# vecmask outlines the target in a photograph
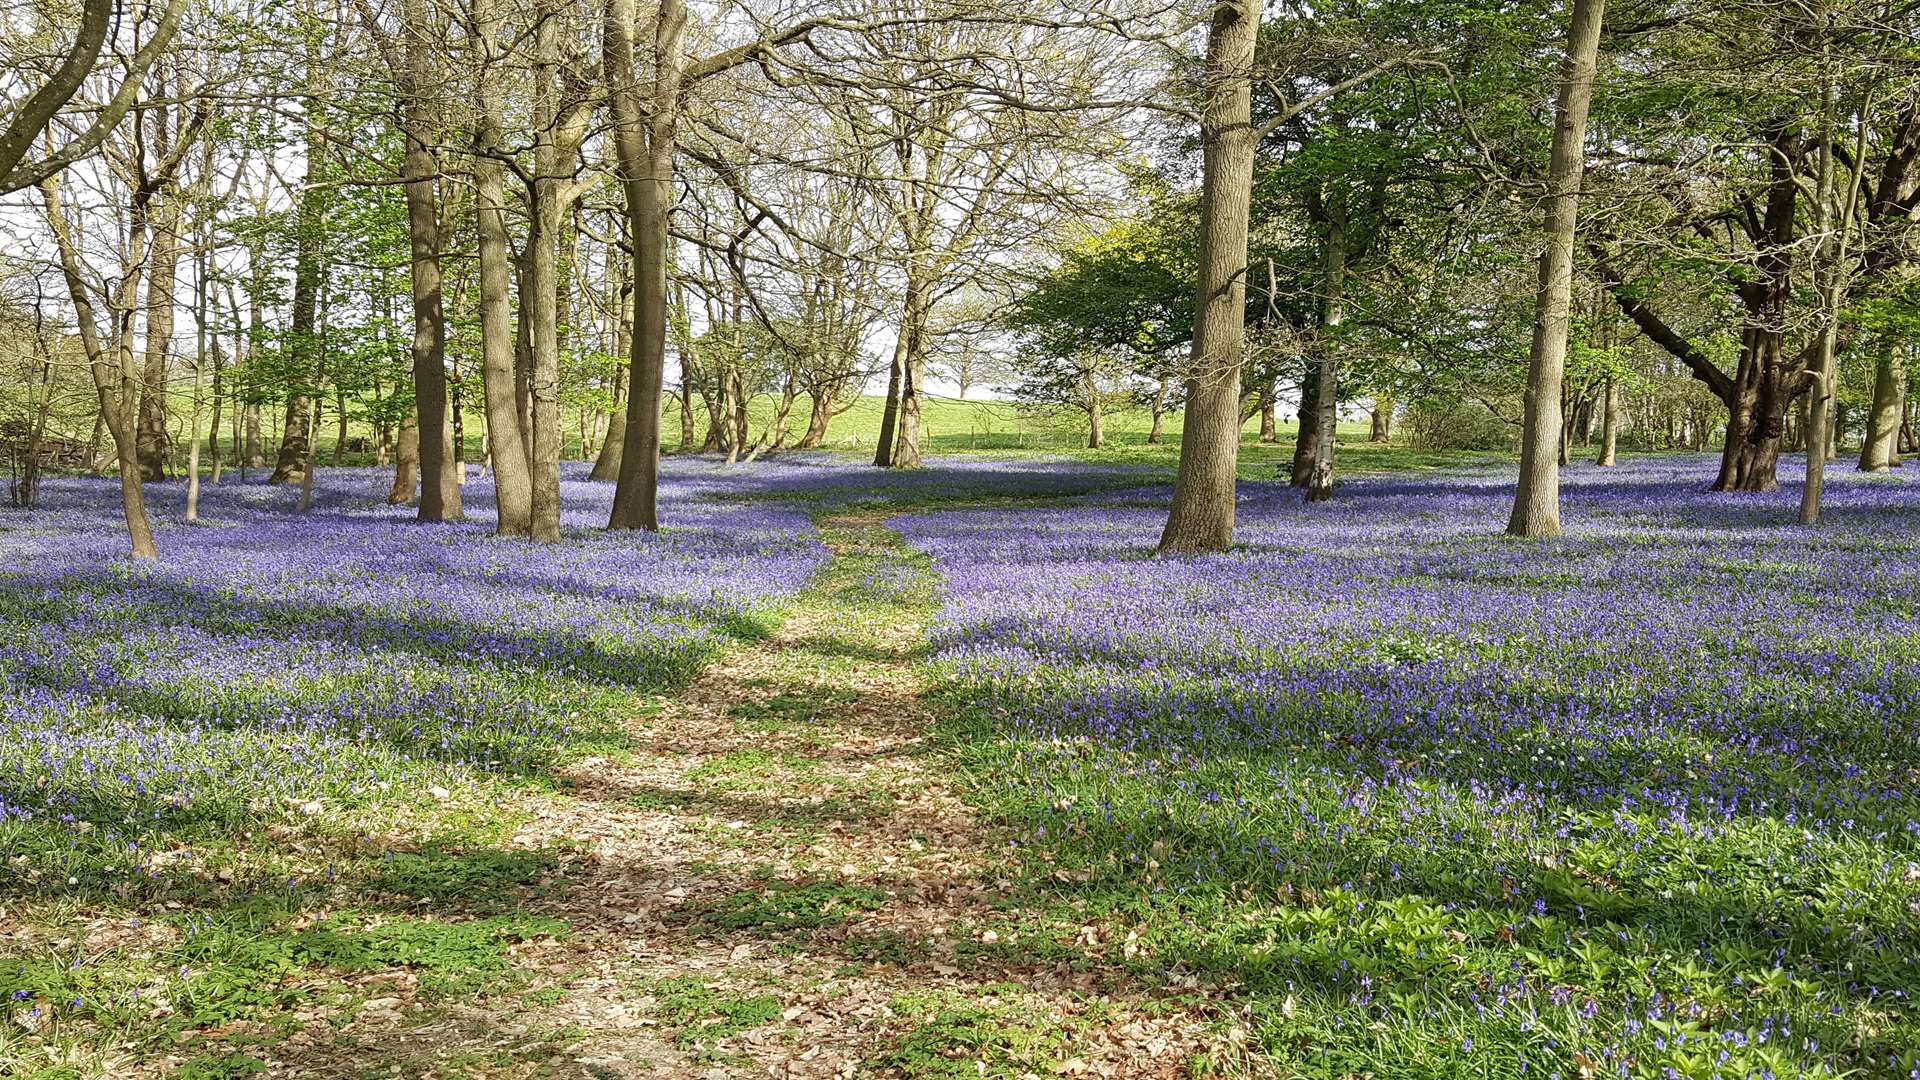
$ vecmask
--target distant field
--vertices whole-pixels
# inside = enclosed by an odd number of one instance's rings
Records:
[[[1085,447],[1085,422],[1073,414],[1037,415],[1004,401],[965,401],[941,398],[928,400],[923,411],[926,449],[933,453],[980,453],[1001,456],[1033,452],[1091,461],[1171,468],[1177,463],[1183,416],[1177,412],[1166,416],[1161,444],[1148,443],[1151,416],[1142,410],[1109,415],[1104,422],[1107,446],[1096,452]],[[1340,464],[1348,472],[1458,465],[1472,455],[1415,451],[1401,446],[1368,443],[1369,426],[1350,422],[1340,427]],[[871,452],[878,435],[884,398],[871,394],[829,424],[826,448],[842,452]],[[1258,444],[1258,418],[1243,425],[1242,477],[1249,479],[1271,479],[1281,464],[1290,462],[1297,425],[1289,419],[1279,423],[1275,443]],[[771,413],[771,402],[761,401],[753,414],[756,437]],[[670,438],[677,440],[677,412],[671,419]],[[804,428],[805,414],[795,417],[792,427]]]

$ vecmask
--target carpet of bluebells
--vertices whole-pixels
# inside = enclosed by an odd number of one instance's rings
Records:
[[[565,542],[548,548],[490,538],[487,482],[467,486],[469,524],[423,527],[384,503],[384,474],[325,469],[310,513],[295,511],[297,492],[233,478],[204,492],[200,525],[179,521],[180,484],[153,484],[159,564],[125,560],[115,486],[92,478],[50,480],[40,510],[0,517],[0,895],[129,896],[125,883],[163,875],[173,848],[343,806],[435,805],[433,791],[540,778],[735,642],[761,635],[827,560],[809,513],[919,506],[893,524],[946,578],[930,655],[983,804],[1010,825],[1026,904],[1061,904],[1146,985],[1225,992],[1221,1063],[1249,1045],[1284,1075],[1406,1077],[1920,1077],[1920,481],[1835,474],[1821,528],[1792,527],[1792,495],[1709,495],[1710,461],[1668,458],[1567,475],[1564,539],[1539,544],[1501,538],[1510,470],[1357,479],[1311,508],[1280,483],[1244,484],[1238,548],[1212,557],[1153,557],[1168,491],[1141,472],[1069,462],[965,460],[894,474],[819,455],[742,466],[670,462],[660,535],[604,533],[609,487],[567,473]],[[87,1009],[62,964],[14,977],[54,1008]],[[924,589],[918,565],[880,560],[871,588]]]
[[[1277,484],[1244,485],[1237,549],[1214,557],[1153,558],[1166,490],[1092,496],[1065,506],[921,513],[895,523],[946,577],[949,593],[933,646],[936,665],[969,717],[983,793],[1019,826],[1021,854],[1074,902],[1129,926],[1142,967],[1182,970],[1247,994],[1252,1038],[1287,1071],[1313,1076],[1776,1077],[1856,1075],[1920,1078],[1920,608],[1920,481],[1843,475],[1830,482],[1827,521],[1817,531],[1793,527],[1790,468],[1776,496],[1706,494],[1711,462],[1668,459],[1567,476],[1564,539],[1539,545],[1500,537],[1511,473],[1359,479],[1317,507]]]
[[[387,477],[373,470],[322,470],[310,513],[296,513],[297,491],[233,478],[203,491],[200,524],[182,523],[180,483],[149,486],[161,559],[149,567],[126,560],[116,485],[103,479],[51,479],[36,512],[0,515],[0,842],[17,850],[55,826],[129,847],[126,868],[138,867],[148,838],[194,826],[227,827],[271,806],[355,799],[400,786],[420,792],[474,773],[539,773],[572,745],[606,731],[637,699],[688,678],[730,640],[763,633],[772,608],[806,582],[827,557],[804,512],[727,501],[736,479],[698,465],[677,467],[662,492],[670,527],[657,535],[603,532],[611,486],[568,476],[564,543],[544,547],[489,537],[490,489],[483,479],[468,484],[466,524],[424,527],[383,499]]]

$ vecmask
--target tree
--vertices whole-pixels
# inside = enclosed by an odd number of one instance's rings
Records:
[[[1562,440],[1561,398],[1570,318],[1573,263],[1584,160],[1587,117],[1592,99],[1605,0],[1574,0],[1567,42],[1565,66],[1555,110],[1555,126],[1548,177],[1547,207],[1528,374],[1520,475],[1507,533],[1527,537],[1550,537],[1560,534],[1558,469]]]
[[[95,152],[139,99],[143,83],[170,45],[186,6],[186,0],[169,0],[119,76],[118,86],[79,131],[62,136],[56,122],[95,70],[102,52],[112,35],[121,6],[118,0],[82,0],[79,24],[72,39],[52,54],[59,59],[41,82],[21,98],[5,103],[5,129],[0,131],[0,195],[30,188],[56,177],[62,170]],[[30,80],[45,53],[36,48],[33,58],[7,64],[8,71],[22,82]],[[56,145],[45,157],[29,161],[28,154],[45,138]]]
[[[1158,546],[1163,551],[1224,550],[1232,542],[1240,423],[1240,366],[1245,337],[1247,239],[1257,134],[1252,123],[1251,84],[1259,16],[1258,0],[1224,0],[1214,5],[1200,83],[1203,180],[1200,208],[1200,236],[1192,350],[1186,385],[1186,418],[1171,509]]]

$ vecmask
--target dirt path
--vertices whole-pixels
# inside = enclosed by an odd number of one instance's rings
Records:
[[[514,1018],[524,1030],[575,1030],[564,1074],[598,1077],[1180,1076],[1206,1039],[1190,1005],[1146,996],[1096,959],[1104,927],[1044,921],[1008,902],[1015,884],[995,833],[971,814],[947,760],[929,748],[928,684],[917,663],[939,587],[932,569],[874,514],[835,516],[820,523],[834,558],[771,639],[737,650],[654,716],[636,722],[634,752],[576,762],[562,797],[538,800],[515,845],[576,850],[536,906],[574,925],[567,948],[539,958],[555,988],[550,1014]]]

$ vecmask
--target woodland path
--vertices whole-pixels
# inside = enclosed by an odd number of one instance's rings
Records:
[[[1005,839],[971,812],[951,764],[933,743],[936,716],[919,658],[940,587],[934,570],[873,512],[822,517],[818,526],[834,557],[770,637],[735,649],[652,715],[633,721],[631,750],[574,762],[559,796],[530,800],[515,846],[574,850],[530,908],[567,920],[574,929],[564,947],[528,955],[555,989],[552,1004],[491,1021],[494,1040],[539,1030],[575,1033],[537,1075],[611,1077],[774,1077],[1183,1076],[1209,1039],[1195,1000],[1165,997],[1092,959],[1105,930],[1017,906]],[[474,1039],[471,1015],[433,1039],[448,1050]]]

